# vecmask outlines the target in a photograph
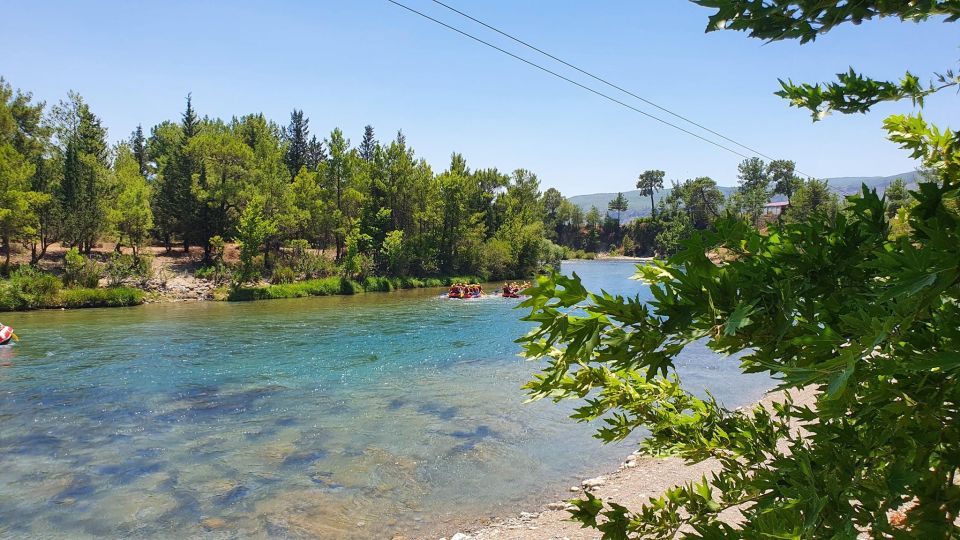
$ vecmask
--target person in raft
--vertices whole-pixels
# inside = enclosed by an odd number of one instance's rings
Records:
[[[12,327],[6,326],[0,323],[0,345],[5,345],[11,342],[11,340],[16,341],[19,339],[14,332]]]

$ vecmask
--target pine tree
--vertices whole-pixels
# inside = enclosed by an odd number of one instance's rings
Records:
[[[192,190],[193,176],[200,168],[188,151],[189,142],[200,132],[200,122],[192,106],[192,96],[188,93],[186,109],[182,116],[180,128],[181,136],[168,161],[163,166],[159,188],[156,194],[154,212],[160,235],[168,251],[170,251],[172,236],[180,234],[185,252],[189,250],[191,235],[196,218],[196,206]]]
[[[322,140],[319,140],[316,136],[312,136],[307,146],[307,156],[306,165],[309,170],[314,171],[327,159],[327,154]]]
[[[614,235],[615,239],[619,236],[621,224],[621,213],[628,209],[628,201],[622,192],[618,192],[616,197],[608,203],[608,211],[616,211],[616,229]]]
[[[182,116],[182,124],[184,139],[188,140],[198,134],[199,130],[199,120],[192,106],[192,93],[188,93],[187,98],[187,106],[185,111]]]
[[[143,133],[142,127],[139,123],[136,129],[131,135],[130,140],[130,145],[134,157],[138,163],[140,176],[147,177],[147,161],[146,140]]]
[[[665,176],[665,172],[660,170],[647,170],[639,175],[636,186],[640,191],[642,195],[650,197],[651,211],[651,217],[656,218],[656,206],[654,202],[654,195],[656,191],[663,188],[663,181]]]
[[[371,125],[365,125],[363,138],[358,148],[359,154],[361,158],[368,162],[373,160],[375,148],[378,144],[375,138],[374,129]]]
[[[64,170],[61,186],[62,205],[64,210],[66,240],[89,254],[105,223],[104,194],[105,177],[107,173],[107,154],[106,131],[102,126],[99,118],[94,115],[78,94],[70,93],[69,102],[59,105],[60,115],[65,124],[61,131],[66,143],[64,155]]]
[[[287,143],[287,149],[284,157],[284,161],[289,171],[291,178],[295,177],[299,172],[301,168],[307,165],[310,157],[309,123],[309,119],[305,118],[302,110],[295,109],[291,112],[289,125],[284,131],[284,137]]]

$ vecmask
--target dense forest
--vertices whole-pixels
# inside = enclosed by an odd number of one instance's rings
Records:
[[[550,239],[557,226],[544,226],[544,207],[564,198],[554,189],[541,194],[538,176],[521,168],[507,175],[494,168],[471,170],[462,155],[454,152],[446,169],[439,173],[415,153],[401,131],[388,142],[379,142],[371,125],[365,128],[362,140],[354,147],[339,128],[322,138],[311,133],[310,121],[299,109],[292,112],[288,125],[281,126],[256,113],[225,120],[200,116],[189,96],[179,120],[162,122],[146,131],[139,126],[128,139],[112,145],[100,120],[79,94],[70,93],[68,98],[49,108],[3,81],[0,86],[0,229],[7,270],[14,248],[29,250],[31,264],[39,262],[53,243],[60,242],[85,255],[106,239],[138,256],[139,247],[152,243],[174,249],[202,248],[204,264],[219,265],[225,241],[241,245],[240,277],[245,281],[268,276],[287,261],[283,254],[324,250],[312,264],[324,267],[313,273],[342,272],[353,277],[368,275],[477,275],[493,278],[527,275],[564,254]]]
[[[120,275],[149,270],[140,248],[153,244],[170,250],[203,250],[199,276],[225,276],[237,285],[267,279],[277,282],[338,275],[357,280],[372,276],[478,276],[484,279],[523,277],[568,257],[590,257],[597,252],[643,256],[672,254],[693,231],[708,229],[724,212],[733,211],[761,228],[769,219],[763,205],[778,194],[790,200],[790,207],[778,220],[807,220],[817,215],[831,220],[842,205],[822,181],[800,179],[792,161],[749,159],[739,164],[737,190],[727,198],[709,176],[675,182],[650,217],[620,223],[629,203],[621,193],[604,209],[583,210],[553,188],[541,192],[538,176],[521,168],[507,175],[494,168],[470,170],[463,156],[454,152],[446,169],[438,173],[414,152],[401,131],[388,142],[378,141],[372,126],[366,126],[360,143],[354,146],[338,127],[322,138],[312,133],[308,117],[295,109],[284,127],[256,113],[224,120],[200,116],[189,96],[179,119],[164,121],[146,131],[140,126],[126,139],[111,145],[102,122],[77,92],[49,108],[0,78],[0,231],[4,274],[11,273],[11,254],[16,250],[27,253],[30,266],[40,263],[55,242],[74,248],[63,265],[68,278],[96,285],[96,268],[82,259],[102,242],[111,242],[126,261],[116,258],[105,269]],[[635,186],[653,202],[654,194],[663,189],[666,172],[648,169],[639,175]],[[888,193],[888,200],[899,205],[908,197],[902,184]],[[237,244],[240,261],[225,262],[225,245]]]

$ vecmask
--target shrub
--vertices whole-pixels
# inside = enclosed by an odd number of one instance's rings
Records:
[[[136,256],[114,252],[105,266],[104,271],[108,279],[110,286],[117,286],[126,280],[135,278],[148,279],[152,273],[152,259],[149,255],[143,254]]]
[[[43,307],[54,307],[58,291],[62,288],[62,282],[53,275],[43,273],[31,267],[21,267],[13,272],[9,280],[0,283],[0,310],[8,311],[32,309]]]
[[[206,279],[211,281],[218,285],[225,283],[231,278],[232,273],[230,267],[221,262],[199,268],[194,272],[194,276],[199,279]]]
[[[228,301],[245,301],[302,297],[313,296],[325,296],[343,294],[344,287],[342,278],[337,277],[329,277],[293,283],[258,287],[234,288],[227,296]]]
[[[347,295],[358,294],[364,292],[363,286],[359,283],[353,280],[345,278],[341,278],[341,293]]]
[[[417,278],[408,277],[400,278],[400,287],[403,289],[411,289],[422,288],[427,286],[425,280]]]
[[[97,287],[101,276],[101,269],[99,264],[83,256],[75,246],[67,252],[64,261],[64,283],[70,286],[93,288]]]
[[[210,249],[210,257],[214,265],[223,264],[225,252],[226,244],[225,240],[219,235],[215,235],[209,239]]]
[[[288,284],[296,281],[297,275],[293,269],[287,266],[277,266],[273,271],[271,277],[271,284]]]
[[[139,289],[127,287],[117,287],[113,288],[87,288],[65,289],[60,291],[57,306],[43,306],[46,307],[82,308],[89,307],[122,307],[142,304],[144,293]]]
[[[397,285],[401,285],[401,281],[385,277],[367,277],[363,282],[363,287],[365,291],[372,292],[390,292],[397,288]]]
[[[118,307],[135,305],[143,303],[143,291],[134,288],[120,287],[106,289],[96,288],[70,288],[64,289],[61,280],[55,276],[27,267],[18,270],[12,275],[10,280],[0,282],[0,311],[25,310],[47,308]]]

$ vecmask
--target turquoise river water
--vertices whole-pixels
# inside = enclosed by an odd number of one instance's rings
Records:
[[[595,427],[568,420],[570,406],[541,402],[525,404],[521,386],[538,367],[519,358],[515,339],[530,329],[510,299],[445,300],[437,289],[250,303],[159,304],[132,308],[4,314],[2,321],[15,327],[23,341],[0,351],[0,460],[0,538],[154,538],[189,537],[352,538],[427,537],[455,531],[459,525],[517,511],[563,494],[579,478],[613,469],[636,442],[604,446],[591,437]],[[753,401],[771,384],[766,378],[739,374],[736,361],[720,358],[704,348],[692,348],[681,360],[680,371],[689,388],[708,388],[730,407]],[[576,271],[590,288],[650,298],[646,286],[628,279],[635,267],[630,262],[565,262],[564,272]]]

